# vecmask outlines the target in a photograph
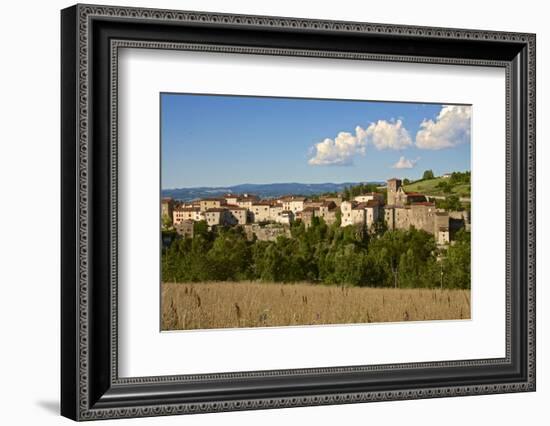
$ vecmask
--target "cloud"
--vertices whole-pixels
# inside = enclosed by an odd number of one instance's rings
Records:
[[[401,169],[410,169],[414,168],[416,164],[419,160],[419,157],[415,160],[410,159],[406,159],[405,156],[401,156],[397,162],[393,165],[392,164],[392,168]]]
[[[437,150],[447,148],[451,148],[464,143],[469,143],[470,139],[471,106],[443,106],[435,121],[424,119],[420,125],[420,129],[416,135],[416,146],[421,149]]]
[[[371,123],[366,130],[361,129],[361,135],[367,139],[368,143],[374,145],[378,150],[389,149],[400,150],[408,147],[412,145],[412,141],[408,131],[403,125],[402,120],[399,120],[392,122],[384,120],[379,120],[375,123]]]
[[[327,138],[316,144],[312,148],[313,157],[308,160],[309,165],[338,165],[343,166],[353,164],[353,157],[356,155],[365,155],[366,149],[366,140],[359,135],[359,131],[360,127],[356,127],[356,136],[348,132],[342,132],[338,133],[337,137],[333,139]]]
[[[404,128],[401,119],[393,122],[380,120],[375,123],[372,123],[365,129],[359,126],[355,127],[355,134],[347,132],[339,132],[335,139],[327,138],[312,147],[311,152],[314,155],[307,161],[311,165],[349,165],[353,164],[353,158],[358,155],[365,155],[367,144],[374,145],[378,150],[387,149],[403,149],[413,144],[408,131]]]

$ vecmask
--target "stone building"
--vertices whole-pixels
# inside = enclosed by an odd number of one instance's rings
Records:
[[[243,225],[247,223],[248,215],[248,209],[240,207],[236,205],[227,205],[226,208],[228,211],[227,219],[229,225]]]
[[[204,216],[199,207],[176,207],[173,211],[173,224],[175,225],[185,220],[190,220],[197,221],[204,220]]]
[[[251,194],[241,194],[237,199],[236,203],[239,207],[246,208],[250,210],[252,206],[252,204],[258,201],[259,201],[259,197],[255,195]]]
[[[228,205],[237,205],[238,199],[240,198],[239,194],[235,194],[229,193],[227,195],[226,193],[223,197]]]
[[[278,222],[280,217],[282,214],[284,210],[282,204],[280,204],[276,202],[272,202],[269,209],[269,220],[274,222]]]
[[[378,198],[374,198],[369,200],[365,204],[365,223],[368,228],[372,227],[374,223],[381,220],[381,208],[382,210],[381,204]]]
[[[315,217],[319,217],[320,215],[320,211],[319,207],[306,207],[301,213],[301,219],[304,224],[306,229],[310,227],[312,223],[313,218]]]
[[[299,196],[295,196],[292,195],[288,196],[282,197],[278,199],[279,203],[282,204],[284,210],[292,211],[296,216],[296,213],[301,212],[304,208],[305,197]]]
[[[226,225],[230,224],[230,216],[229,211],[225,208],[210,208],[204,212],[204,216],[206,221],[209,228],[219,225]]]
[[[200,209],[201,212],[204,212],[210,209],[218,209],[225,205],[226,205],[226,200],[223,198],[204,198],[199,201]]]
[[[384,219],[389,230],[394,230],[399,229],[404,230],[408,230],[411,226],[417,229],[425,231],[435,236],[436,241],[448,239],[450,237],[444,233],[449,233],[449,212],[439,211],[435,208],[434,203],[426,202],[414,203],[410,205],[401,207],[397,206],[384,206]]]
[[[362,203],[358,203],[354,201],[343,201],[340,207],[341,209],[341,226],[343,227],[351,225],[365,224],[366,215],[365,208],[366,205]]]
[[[435,214],[436,212],[435,203],[423,202],[421,203],[415,203],[410,205],[409,213],[410,215],[410,225],[414,226],[416,229],[420,229],[435,235]]]
[[[319,215],[324,221],[327,225],[331,225],[336,222],[337,216],[338,207],[334,201],[326,201],[326,199],[319,208]]]
[[[392,206],[397,206],[402,207],[408,204],[417,203],[428,202],[427,197],[423,194],[415,192],[406,192],[402,185],[402,181],[396,178],[392,178],[387,181],[387,205]]]
[[[278,223],[283,224],[290,225],[290,223],[294,221],[295,217],[293,212],[289,210],[283,210],[280,215],[279,215],[275,221]]]
[[[304,209],[309,208],[307,207],[315,208],[319,208],[322,206],[324,201],[322,200],[314,200],[316,201],[310,200],[305,200],[304,203]]]
[[[249,209],[253,222],[265,222],[270,220],[270,202],[254,202]]]
[[[383,204],[384,202],[384,198],[383,194],[375,192],[369,192],[371,193],[367,193],[359,195],[354,197],[354,200],[358,202],[363,202],[365,203],[369,201],[376,200],[380,203]]]
[[[175,225],[174,226],[175,229],[178,234],[184,237],[193,238],[194,232],[194,225],[195,221],[187,219],[181,221]]]

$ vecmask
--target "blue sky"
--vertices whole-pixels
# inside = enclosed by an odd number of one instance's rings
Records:
[[[161,98],[161,143],[162,189],[204,186],[227,186],[245,183],[262,183],[295,182],[305,183],[377,181],[393,177],[419,178],[425,169],[431,169],[437,174],[453,171],[470,170],[470,133],[471,107],[435,104],[278,98],[175,94],[162,93]]]

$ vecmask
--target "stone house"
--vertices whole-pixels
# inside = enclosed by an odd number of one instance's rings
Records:
[[[277,222],[283,211],[283,207],[282,205],[275,202],[271,204],[269,210],[269,220],[275,222]]]
[[[316,201],[309,200],[305,200],[304,203],[304,209],[309,208],[307,207],[316,208],[320,208],[323,204],[324,201],[320,200]]]
[[[235,204],[243,208],[251,209],[253,203],[259,201],[259,197],[255,195],[251,194],[241,194],[237,199]]]
[[[334,201],[326,201],[326,199],[319,208],[319,215],[324,221],[327,225],[331,225],[336,222],[337,214],[338,207]]]
[[[201,211],[199,207],[176,207],[173,212],[173,220],[174,226],[182,221],[187,220],[199,221],[204,219],[203,213]]]
[[[294,221],[295,217],[294,213],[292,211],[288,210],[283,210],[276,220],[277,223],[289,225]]]
[[[301,219],[306,229],[310,227],[312,223],[313,218],[315,217],[319,217],[320,215],[320,211],[319,207],[306,207],[301,213]]]
[[[269,202],[254,202],[251,206],[250,210],[252,221],[257,223],[260,222],[265,222],[270,220],[270,207],[271,207]]]
[[[369,192],[371,193],[367,193],[359,195],[355,197],[354,196],[354,200],[361,203],[365,203],[369,201],[376,200],[380,203],[384,203],[384,198],[383,194],[374,192]]]
[[[279,203],[283,205],[283,210],[287,210],[292,211],[296,216],[296,213],[301,212],[304,208],[305,197],[289,195],[289,196],[282,197],[278,199]]]
[[[187,219],[181,221],[174,226],[175,229],[178,234],[184,237],[193,238],[194,232],[194,225],[195,221]]]
[[[224,208],[210,208],[204,212],[205,219],[209,227],[220,225],[226,225],[230,224],[230,220],[229,213],[228,209]]]
[[[229,193],[227,195],[226,193],[223,197],[228,205],[237,205],[237,202],[240,197],[239,194],[235,194]]]
[[[248,214],[248,210],[237,205],[227,205],[226,207],[228,211],[228,225],[243,225],[247,223]]]
[[[372,227],[374,223],[379,221],[381,217],[380,218],[381,208],[381,204],[378,198],[374,199],[371,199],[364,203],[365,207],[365,223],[368,228]]]
[[[210,209],[218,209],[225,205],[227,201],[223,198],[204,198],[199,201],[200,209],[201,212],[204,212]]]
[[[363,203],[357,203],[353,201],[343,201],[340,207],[342,215],[341,216],[341,227],[349,226],[350,225],[365,224],[366,216],[365,207],[367,206]]]
[[[413,226],[417,229],[421,229],[429,233],[435,235],[434,222],[435,224],[434,216],[435,218],[436,209],[434,203],[423,202],[411,204],[409,211],[410,215],[410,226]]]

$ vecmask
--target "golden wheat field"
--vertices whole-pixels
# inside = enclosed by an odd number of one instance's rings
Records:
[[[179,330],[225,328],[360,323],[461,319],[470,319],[470,290],[397,289],[364,288],[315,285],[305,283],[285,284],[250,282],[208,282],[204,283],[162,283],[162,330]]]

